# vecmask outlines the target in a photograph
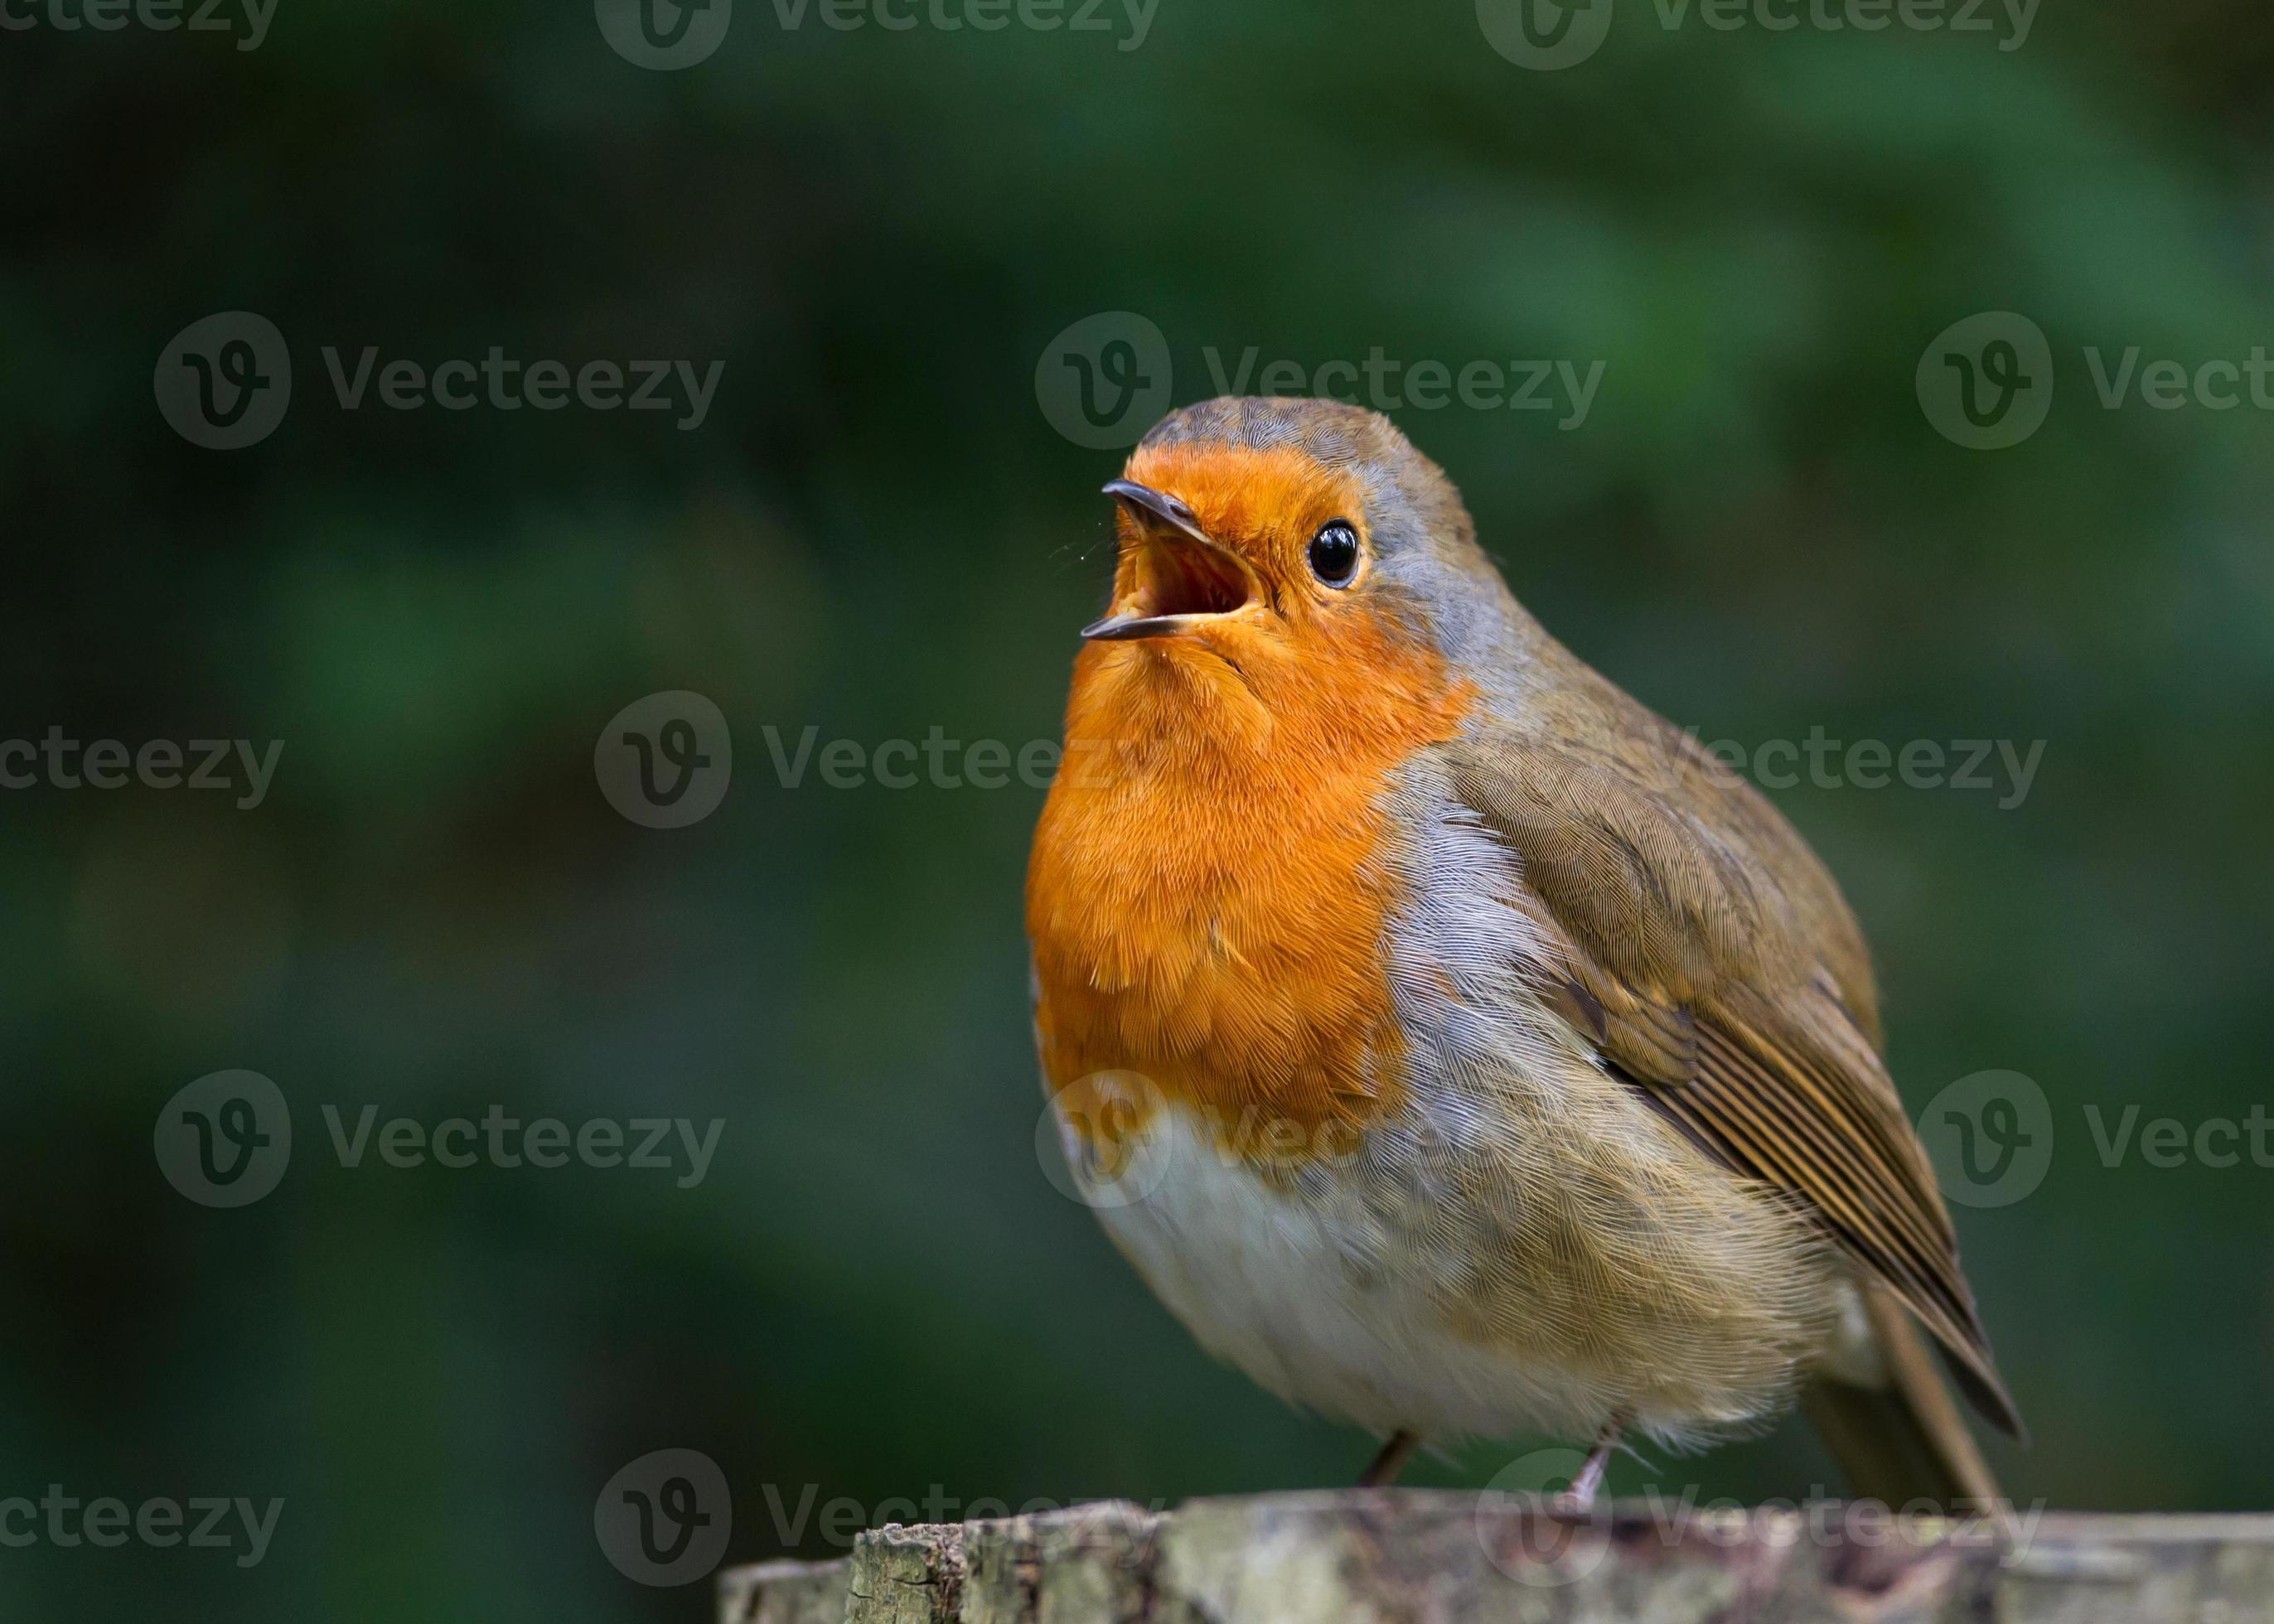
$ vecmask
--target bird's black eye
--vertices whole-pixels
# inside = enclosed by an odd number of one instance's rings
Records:
[[[1347,584],[1356,569],[1359,554],[1359,542],[1355,530],[1346,520],[1335,519],[1321,526],[1308,545],[1308,562],[1315,575],[1325,584],[1338,587]]]

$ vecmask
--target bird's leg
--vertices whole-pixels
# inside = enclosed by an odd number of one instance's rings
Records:
[[[1390,1436],[1359,1479],[1359,1487],[1385,1487],[1393,1483],[1420,1441],[1419,1433],[1401,1429]]]
[[[1558,1510],[1583,1513],[1590,1509],[1602,1482],[1609,1459],[1630,1418],[1624,1411],[1614,1412],[1566,1492],[1555,1499]]]

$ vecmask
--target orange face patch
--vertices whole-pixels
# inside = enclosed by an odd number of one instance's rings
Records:
[[[1351,1130],[1397,1103],[1403,1056],[1382,958],[1385,920],[1397,902],[1380,801],[1393,773],[1423,746],[1452,736],[1472,696],[1433,650],[1376,613],[1361,590],[1336,594],[1309,578],[1303,551],[1318,525],[1362,511],[1346,478],[1291,449],[1166,447],[1134,457],[1127,477],[1183,499],[1208,535],[1246,557],[1270,589],[1268,605],[1159,638],[1087,644],[1077,660],[1066,720],[1066,755],[1039,823],[1028,875],[1028,921],[1040,988],[1036,1020],[1045,1073],[1056,1089],[1106,1069],[1133,1070],[1209,1120],[1219,1142],[1254,1160],[1300,1160],[1304,1146],[1347,1152]]]
[[[1311,582],[1303,557],[1308,540],[1321,525],[1336,517],[1356,521],[1362,508],[1361,493],[1350,476],[1326,468],[1292,447],[1249,452],[1213,446],[1171,445],[1141,449],[1130,459],[1126,477],[1180,497],[1193,510],[1205,533],[1241,553],[1262,575],[1279,613],[1296,616],[1324,606],[1329,594]],[[1133,555],[1125,545],[1116,581],[1117,597],[1131,585]],[[1121,520],[1126,540],[1133,523],[1126,513]]]

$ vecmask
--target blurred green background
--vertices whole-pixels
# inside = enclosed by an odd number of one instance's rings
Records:
[[[2028,1199],[1957,1214],[1968,1265],[2035,1447],[1991,1448],[2012,1493],[2078,1507],[2266,1508],[2274,1169],[2104,1165],[2082,1111],[2238,1119],[2266,1097],[2274,611],[2268,412],[2100,405],[2082,348],[2200,363],[2273,343],[2274,18],[2243,3],[2042,11],[2020,49],[1993,34],[1717,31],[1628,0],[1597,56],[1549,74],[1497,55],[1468,4],[1161,4],[1148,34],[831,27],[746,0],[712,58],[678,73],[629,65],[580,6],[282,0],[267,37],[29,28],[0,35],[0,568],[8,618],[0,738],[284,740],[267,801],[151,788],[0,791],[6,1082],[0,1101],[0,1494],[284,1497],[275,1542],[257,1568],[192,1549],[0,1549],[0,1614],[281,1619],[695,1619],[707,1600],[621,1579],[593,1539],[594,1496],[634,1456],[681,1444],[718,1460],[736,1492],[730,1560],[834,1549],[801,1500],[1163,1498],[1345,1482],[1372,1441],[1290,1412],[1201,1354],[1038,1167],[1020,891],[1038,790],[784,786],[764,739],[1052,739],[1076,630],[1103,601],[1115,452],[1070,444],[1037,405],[1035,369],[1055,334],[1095,312],[1140,312],[1167,336],[1178,403],[1214,393],[1207,357],[1604,360],[1588,420],[1452,406],[1392,414],[1457,480],[1517,592],[1559,636],[1676,722],[1720,739],[2045,740],[2029,795],[1807,785],[1774,794],[1842,879],[1879,955],[1895,1071],[1911,1106],[1984,1067],[2027,1072],[2053,1101],[2055,1159]],[[727,1119],[710,1175],[338,1166],[317,1110]],[[722,360],[710,416],[338,409],[321,346],[397,357]],[[192,1078],[236,1066],[277,1080],[300,1136],[282,1187],[235,1212],[184,1201],[153,1165],[156,1111]],[[1922,417],[1913,369],[1938,332],[1981,310],[2024,312],[2048,333],[2059,380],[2044,427],[2011,450],[1962,450]],[[666,688],[708,695],[734,726],[732,792],[707,821],[661,832],[617,816],[594,784],[593,741],[621,706]],[[154,408],[153,361],[188,322],[238,308],[274,320],[292,347],[294,404],[273,437],[237,453],[186,444]],[[1791,1497],[1833,1479],[1792,1424],[1698,1461],[1620,1462],[1612,1482]],[[1411,1482],[1480,1485],[1537,1441],[1517,1439],[1419,1464]]]

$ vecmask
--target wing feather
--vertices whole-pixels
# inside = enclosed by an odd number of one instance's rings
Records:
[[[1638,705],[1615,736],[1645,740],[1647,750],[1590,751],[1569,739],[1472,741],[1444,747],[1460,797],[1519,861],[1524,895],[1511,899],[1539,924],[1547,958],[1531,967],[1547,997],[1695,1144],[1815,1215],[1852,1257],[1886,1282],[1948,1351],[1963,1388],[1993,1424],[2018,1435],[2021,1422],[1997,1374],[1933,1175],[1878,1051],[1875,1004],[1859,931],[1823,868],[1771,806]]]

